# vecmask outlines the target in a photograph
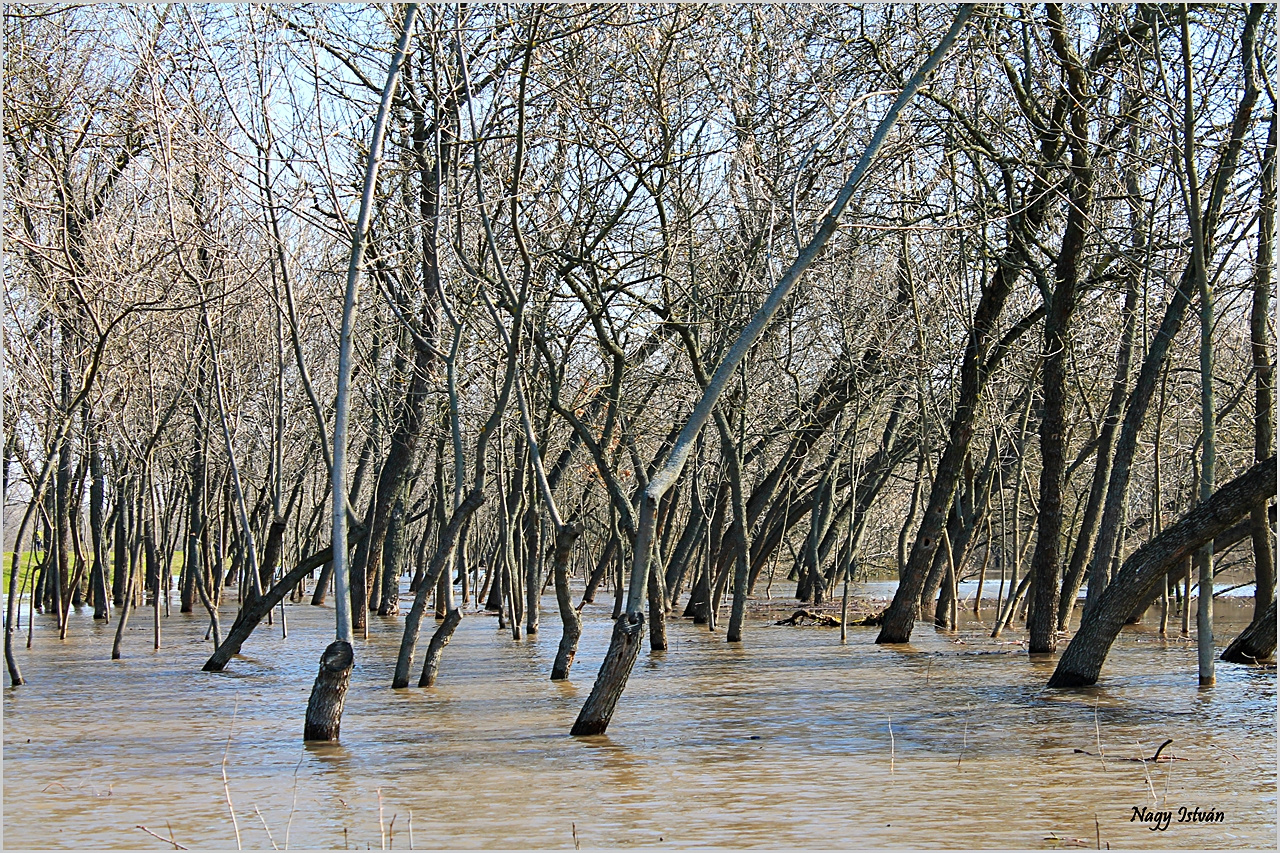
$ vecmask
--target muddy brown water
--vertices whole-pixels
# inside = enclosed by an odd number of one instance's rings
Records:
[[[1074,691],[1044,691],[1053,661],[1028,660],[1015,629],[997,643],[973,622],[951,635],[919,623],[911,646],[876,647],[874,628],[854,628],[842,647],[836,629],[773,627],[757,613],[739,646],[684,620],[671,620],[669,652],[642,652],[607,736],[575,739],[566,734],[587,694],[609,639],[608,606],[589,606],[571,683],[547,681],[560,633],[553,600],[544,597],[540,634],[517,642],[491,616],[468,613],[446,653],[439,684],[431,690],[389,688],[402,622],[372,616],[369,640],[360,640],[339,745],[303,746],[302,718],[319,656],[332,633],[331,609],[288,605],[289,638],[263,624],[224,674],[203,674],[205,618],[175,614],[164,621],[164,649],[153,652],[149,609],[134,614],[121,661],[109,661],[113,625],[95,625],[86,611],[73,615],[68,640],[59,642],[48,618],[37,615],[34,648],[18,650],[28,685],[3,690],[3,842],[6,848],[173,848],[138,829],[139,825],[189,848],[236,848],[238,827],[242,847],[471,848],[683,846],[1059,848],[1108,844],[1114,848],[1274,848],[1276,841],[1276,670],[1219,663],[1217,687],[1198,690],[1194,643],[1160,638],[1152,628],[1126,629],[1107,662],[1099,688]],[[1219,605],[1220,645],[1248,618],[1249,601]],[[1174,762],[1132,762],[1172,737]],[[1163,831],[1134,818],[1134,809],[1171,812]],[[1216,822],[1178,821],[1195,809],[1223,816]]]

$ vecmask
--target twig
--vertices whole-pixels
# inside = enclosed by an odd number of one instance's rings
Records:
[[[1095,843],[1096,849],[1101,850],[1100,831],[1100,825],[1096,813],[1094,814],[1095,824]]]
[[[1104,771],[1107,769],[1100,740],[1100,730],[1098,722],[1098,697],[1095,696],[1094,720],[1095,724],[1095,736],[1097,747],[1099,751],[1099,755]]]
[[[386,834],[383,813],[383,802],[380,788],[377,789],[378,805],[378,809],[380,836],[381,849],[385,850],[387,848],[386,841]]]
[[[286,828],[285,849],[289,850],[289,842],[292,822],[296,808],[296,802],[298,778],[298,771],[305,756],[303,756],[295,766],[293,792],[291,808]]]
[[[967,733],[969,721],[969,717],[967,712],[964,722],[964,728],[962,740],[962,749],[957,761],[957,769],[959,769],[964,753],[967,747]],[[970,708],[970,713],[972,709]]]
[[[172,839],[167,839],[161,836],[142,825],[136,825],[136,828],[140,829],[153,837],[166,843],[172,844],[175,849],[187,850],[188,848],[178,843]]]
[[[892,726],[891,715],[888,718],[888,726],[891,745],[891,762],[890,767],[892,776],[894,773],[895,743]]]
[[[226,746],[221,764],[221,770],[224,787],[224,791],[235,833],[237,845],[237,850],[242,850],[241,836],[230,793],[226,767],[232,735],[234,730],[234,724],[238,710],[238,695],[233,708],[233,717],[229,731]]]
[[[413,818],[412,811],[410,808],[408,821],[410,844],[410,850],[414,850],[413,833]]]
[[[1240,760],[1238,756],[1228,750],[1225,749],[1214,744],[1209,744],[1211,747],[1227,753],[1229,755],[1234,759],[1238,761]]]
[[[254,806],[254,810],[262,823],[274,850],[278,850],[279,848],[275,843],[265,819],[261,814],[256,804]]]
[[[571,831],[574,843],[574,849],[576,850],[580,849],[579,841],[576,832],[576,823],[571,822]]]
[[[394,825],[399,813],[394,813],[392,818],[388,827],[388,849],[394,849]]]

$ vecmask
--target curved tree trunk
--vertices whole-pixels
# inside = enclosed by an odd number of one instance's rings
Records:
[[[572,603],[569,585],[568,564],[573,547],[583,530],[581,521],[563,526],[556,535],[553,569],[557,603],[562,622],[563,631],[551,673],[551,681],[566,680],[575,657],[581,630],[581,618]]]
[[[1276,494],[1276,457],[1272,456],[1217,490],[1210,499],[1195,506],[1179,520],[1130,556],[1110,585],[1104,590],[1096,608],[1084,617],[1080,627],[1062,656],[1047,686],[1055,688],[1086,686],[1096,683],[1103,663],[1127,616],[1154,585],[1162,581],[1170,564],[1187,556],[1233,525],[1257,503]]]

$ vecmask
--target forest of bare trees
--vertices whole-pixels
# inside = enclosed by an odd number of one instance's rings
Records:
[[[402,633],[393,685],[427,687],[451,677],[447,644],[461,620],[492,612],[513,636],[562,636],[550,679],[598,680],[573,732],[603,733],[642,645],[666,649],[668,622],[691,619],[718,640],[750,645],[752,603],[794,586],[796,604],[828,609],[852,580],[897,579],[892,602],[866,622],[880,644],[906,644],[916,631],[956,629],[971,605],[994,633],[1026,631],[1028,653],[1059,655],[1051,686],[1094,684],[1123,625],[1143,618],[1168,635],[1198,633],[1201,683],[1214,682],[1212,595],[1214,572],[1241,571],[1256,582],[1254,626],[1224,656],[1245,663],[1275,651],[1273,279],[1276,200],[1276,10],[1270,5],[879,5],[854,6],[265,5],[6,6],[4,17],[4,427],[5,659],[16,687],[33,619],[74,634],[82,607],[115,628],[103,659],[133,655],[130,621],[163,649],[173,612],[206,614],[209,672],[252,665],[235,657],[295,602],[334,608],[336,634],[289,638],[324,655],[307,717],[306,738],[337,739],[347,681],[371,621],[393,619]],[[613,644],[598,675],[573,669],[584,609],[612,610]],[[961,601],[958,583],[999,580],[996,600]]]

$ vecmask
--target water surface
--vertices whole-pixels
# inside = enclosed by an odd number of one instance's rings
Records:
[[[835,629],[773,627],[760,615],[750,621],[740,647],[683,620],[672,620],[667,653],[643,651],[607,736],[575,739],[566,735],[596,675],[609,635],[608,605],[589,606],[571,684],[547,681],[560,633],[553,599],[545,598],[540,634],[517,642],[488,615],[467,614],[446,654],[438,687],[395,691],[388,686],[403,623],[371,616],[369,640],[359,640],[340,745],[303,747],[302,719],[319,655],[332,634],[331,609],[288,605],[289,638],[263,624],[224,674],[203,674],[205,617],[174,615],[164,621],[164,648],[153,652],[149,609],[134,614],[121,661],[108,660],[115,625],[95,625],[88,611],[74,614],[66,642],[37,614],[34,648],[18,650],[28,686],[4,689],[4,844],[9,847],[170,847],[136,828],[141,825],[186,847],[237,847],[286,847],[409,848],[441,848],[617,846],[926,847],[1057,848],[1086,845],[1155,848],[1270,847],[1276,840],[1276,670],[1222,664],[1215,689],[1197,690],[1194,643],[1160,638],[1152,628],[1127,629],[1109,657],[1100,687],[1076,691],[1043,691],[1053,661],[1028,660],[1016,629],[996,643],[972,622],[953,635],[919,624],[909,647],[876,647],[874,628],[853,628],[844,647]],[[1236,632],[1252,603],[1222,604],[1218,616],[1224,639]],[[1162,833],[1132,819],[1134,807],[1173,812]],[[1179,807],[1223,812],[1220,823],[1178,823]],[[1132,762],[1171,737],[1178,762]]]

